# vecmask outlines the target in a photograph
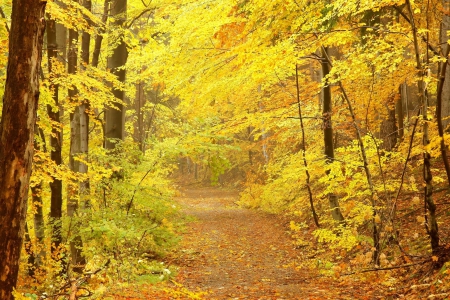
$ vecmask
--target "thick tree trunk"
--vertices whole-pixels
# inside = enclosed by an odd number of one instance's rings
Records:
[[[331,88],[326,82],[322,90],[323,96],[323,123],[324,145],[324,153],[328,162],[332,162],[334,159],[333,132],[331,116],[332,116],[332,105]],[[337,196],[332,193],[329,193],[328,197],[333,219],[339,222],[343,222],[344,218],[341,212]],[[328,55],[327,48],[322,48],[322,72],[324,79],[328,75],[330,71],[330,67],[327,61]]]
[[[450,187],[450,166],[447,155],[447,146],[444,139],[444,128],[445,130],[444,124],[442,106],[443,108],[445,87],[450,85],[446,82],[447,76],[450,72],[448,72],[448,63],[449,61],[448,56],[450,52],[450,47],[447,45],[443,56],[446,58],[446,61],[442,64],[439,76],[437,94],[436,113],[437,117],[438,131],[440,138],[440,146],[441,154],[446,172],[448,183]]]
[[[450,123],[450,72],[447,70],[444,75],[444,79],[443,79],[446,83],[442,88],[442,124],[444,131],[448,130],[447,127]],[[450,46],[448,43],[448,33],[450,30],[450,15],[448,14],[450,7],[450,2],[447,0],[442,0],[444,12],[441,25],[440,36],[442,48],[441,52],[448,55],[448,49]],[[442,63],[441,68],[444,67]],[[448,60],[446,64],[448,65]]]
[[[115,144],[111,139],[116,140],[123,140],[124,136],[124,108],[122,103],[125,102],[125,93],[123,90],[113,89],[113,94],[121,103],[116,103],[115,105],[118,109],[110,108],[107,109],[105,115],[105,148],[114,150]],[[123,67],[127,60],[127,51],[125,43],[121,35],[119,44],[113,51],[112,55],[108,61],[108,67],[117,77],[120,82],[125,82],[126,73]],[[114,25],[120,27],[125,23],[126,20],[127,0],[112,0],[111,14],[115,20]]]
[[[45,2],[32,0],[14,0],[12,6],[11,27],[9,43],[9,52],[6,83],[4,92],[2,116],[0,131],[0,204],[0,256],[0,299],[5,300],[13,299],[12,292],[17,282],[20,254],[24,235],[27,206],[27,200],[33,155],[34,130],[39,96],[39,81],[43,39],[45,27]]]

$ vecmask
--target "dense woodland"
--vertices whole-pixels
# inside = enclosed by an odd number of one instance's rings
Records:
[[[16,297],[21,298],[89,296],[101,297],[109,285],[146,280],[164,280],[176,273],[176,267],[160,263],[176,247],[187,221],[173,200],[181,181],[239,189],[241,206],[285,216],[294,247],[311,249],[311,259],[304,261],[304,268],[318,269],[324,276],[388,269],[447,274],[449,254],[449,207],[450,83],[449,56],[450,9],[448,0],[315,0],[219,0],[59,0],[44,2],[45,18],[28,19],[15,16],[12,8],[26,0],[2,0],[0,35],[0,92],[4,101],[16,93],[5,78],[13,70],[14,45],[23,24],[43,23],[42,48],[33,48],[42,58],[40,72],[31,69],[39,84],[36,120],[29,132],[33,133],[32,171],[24,198],[26,213],[14,229],[23,240],[17,281],[4,281],[9,272],[8,265],[0,264],[2,300],[16,287]],[[32,120],[30,115],[3,107],[2,133],[11,130],[6,126],[17,119]],[[6,227],[9,205],[0,209],[0,239],[7,239]],[[399,283],[392,274],[380,280],[394,288]],[[435,291],[446,293],[450,286],[443,278]],[[1,136],[3,150],[16,143]],[[1,164],[8,162],[7,150],[1,151]],[[1,170],[3,188],[9,173]],[[6,203],[6,191],[0,200]],[[308,231],[314,238],[305,238]]]

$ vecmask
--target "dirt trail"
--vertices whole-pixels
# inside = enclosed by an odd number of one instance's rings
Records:
[[[239,208],[235,203],[238,196],[236,192],[209,188],[184,190],[182,195],[178,200],[188,215],[195,217],[196,221],[191,222],[182,244],[182,250],[177,262],[180,266],[179,278],[186,287],[192,290],[200,289],[211,292],[204,299],[380,299],[363,290],[358,284],[343,284],[335,281],[327,282],[331,279],[316,278],[310,273],[295,267],[303,257],[301,251],[294,249],[292,242],[286,231],[286,228],[278,217],[251,210]]]

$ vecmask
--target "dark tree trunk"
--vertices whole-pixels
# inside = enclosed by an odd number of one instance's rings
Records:
[[[300,89],[298,77],[298,67],[296,64],[296,87],[297,97],[298,111],[302,136],[301,148],[302,152],[302,157],[305,168],[306,182],[306,186],[308,191],[310,206],[313,217],[315,224],[319,229],[320,226],[318,216],[315,209],[313,198],[310,181],[310,175],[308,169],[308,163],[306,157],[306,148],[305,131],[303,121],[301,105],[300,98]]]
[[[83,160],[87,161],[88,154],[89,150],[88,144],[89,138],[89,115],[88,111],[90,107],[89,99],[83,99],[83,102],[79,105],[80,127],[80,150]],[[89,64],[90,44],[91,35],[87,32],[83,32],[82,35],[81,55],[84,66]],[[89,192],[90,188],[90,184],[88,178],[80,183],[80,199],[83,204],[85,208],[90,207]],[[79,172],[85,175],[88,171],[88,166],[84,162],[80,162],[79,167]],[[88,11],[91,11],[92,5],[91,0],[84,0],[83,5]],[[90,26],[92,22],[89,19]]]
[[[398,130],[396,120],[395,107],[393,103],[388,103],[386,108],[388,114],[386,119],[383,119],[380,128],[380,134],[383,141],[382,148],[386,150],[391,151],[395,146],[397,142],[398,136]]]
[[[25,252],[28,256],[27,263],[28,263],[27,270],[28,276],[33,277],[34,277],[36,268],[37,268],[36,263],[36,256],[33,250],[33,247],[29,232],[28,225],[29,224],[25,223],[25,227],[24,244]]]
[[[328,162],[332,162],[334,159],[333,132],[331,116],[332,116],[332,106],[331,87],[327,84],[325,84],[322,91],[323,95],[323,123],[324,145],[324,153]],[[341,212],[337,196],[332,193],[329,193],[328,197],[333,219],[339,222],[343,222],[344,218]],[[326,78],[330,71],[330,67],[327,61],[328,54],[326,52],[328,51],[327,48],[322,48],[322,55],[323,59],[322,64],[322,69],[323,77]]]
[[[57,253],[62,242],[61,229],[62,205],[62,180],[53,176],[53,180],[50,184],[51,194],[50,223],[52,227],[52,237],[51,250],[53,259],[59,260]],[[50,157],[56,166],[60,166],[62,163],[62,146],[60,122],[59,103],[59,85],[52,84],[54,106],[48,104],[47,109],[48,115],[53,124],[52,125],[52,131],[50,137]],[[52,73],[53,67],[53,60],[56,60],[58,51],[56,25],[54,20],[47,20],[47,38],[48,60],[48,67],[49,73]]]
[[[45,27],[45,2],[32,0],[13,0],[12,9],[7,74],[3,102],[2,118],[0,128],[0,204],[0,256],[0,299],[5,300],[13,299],[12,292],[16,285],[18,275],[20,254],[24,236],[27,207],[27,200],[33,156],[34,129],[39,96],[39,81],[43,39]]]
[[[146,100],[145,97],[145,89],[144,91],[145,83],[141,81],[136,85],[136,93],[135,106],[137,118],[135,125],[135,140],[139,145],[139,149],[145,154],[145,134],[144,113],[143,108],[145,105]]]
[[[33,268],[35,269],[39,268],[42,264],[42,262],[46,255],[45,250],[44,242],[45,236],[45,226],[43,208],[43,202],[41,194],[42,192],[42,181],[31,187],[32,198],[33,206],[35,207],[35,211],[33,215],[34,223],[34,228],[38,252],[34,253],[33,262]],[[43,152],[46,152],[45,137],[42,129],[40,129],[36,124],[35,129],[39,133],[43,140]],[[39,143],[39,141],[35,140],[35,150],[41,150]]]
[[[93,54],[92,59],[92,66],[96,67],[98,66],[101,47],[102,42],[103,38],[103,33],[105,32],[104,28],[100,28],[98,33],[95,39]],[[109,6],[111,0],[105,0],[104,5],[104,10],[102,18],[102,24],[106,24],[107,20],[108,20]]]
[[[118,109],[110,108],[107,109],[105,115],[105,148],[110,149],[114,149],[115,145],[116,144],[109,139],[119,140],[123,140],[124,134],[124,109],[123,104],[119,103],[114,104]],[[127,60],[127,51],[125,43],[121,35],[118,46],[113,51],[112,55],[108,61],[108,67],[117,77],[120,82],[125,82],[126,73],[124,68],[122,68],[125,64]],[[126,21],[127,0],[112,0],[111,15],[115,18],[114,26],[121,27]],[[113,89],[114,96],[120,101],[125,102],[125,93],[123,90]]]

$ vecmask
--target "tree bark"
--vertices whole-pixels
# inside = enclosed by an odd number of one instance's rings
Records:
[[[89,116],[88,111],[90,107],[89,99],[83,99],[83,100],[79,107],[80,125],[80,152],[83,160],[79,164],[79,172],[84,175],[86,175],[88,171],[88,165],[83,161],[87,161],[88,157],[89,147],[88,143],[89,141]],[[81,55],[84,66],[89,64],[90,44],[91,35],[87,32],[83,32],[82,35]],[[83,204],[85,208],[90,207],[89,193],[90,187],[89,179],[85,179],[80,182],[80,199]],[[92,5],[91,0],[83,0],[83,6],[89,11],[91,11]],[[90,19],[88,24],[92,25]]]
[[[448,65],[449,61],[448,56],[450,52],[450,48],[447,44],[446,50],[445,48],[444,56],[446,60],[442,65],[440,69],[439,79],[437,93],[436,113],[437,117],[438,131],[440,138],[440,144],[441,156],[443,160],[449,186],[450,186],[450,165],[447,156],[447,145],[445,145],[444,134],[444,124],[442,108],[445,101],[444,99],[445,95],[445,87],[450,85],[448,83],[445,85],[445,80],[447,79],[449,72],[447,72]]]
[[[425,150],[427,145],[430,143],[429,135],[428,112],[428,100],[425,94],[425,88],[424,79],[425,73],[421,62],[419,45],[413,12],[411,5],[410,0],[406,0],[406,5],[410,15],[410,21],[413,37],[416,63],[416,67],[418,72],[419,78],[417,83],[419,94],[418,94],[420,102],[422,106],[423,130],[423,144],[424,148],[423,159],[424,159],[423,166],[423,176],[425,184],[424,191],[424,199],[425,205],[428,211],[428,220],[429,224],[428,233],[430,237],[430,241],[432,250],[434,252],[439,248],[439,239],[438,226],[436,216],[436,206],[432,197],[433,189],[431,167],[431,156],[429,152]]]
[[[301,105],[300,100],[300,89],[298,77],[298,67],[296,64],[296,85],[297,99],[298,109],[300,124],[302,135],[302,143],[301,143],[303,163],[304,163],[306,178],[306,184],[308,192],[310,205],[311,210],[315,224],[319,228],[320,226],[318,216],[315,210],[312,192],[310,182],[310,175],[308,169],[308,164],[306,158],[306,148],[305,133],[303,121]]]
[[[33,156],[34,129],[39,96],[39,81],[43,39],[45,27],[45,10],[46,2],[31,0],[13,0],[12,8],[8,63],[0,129],[0,204],[0,257],[0,299],[5,300],[13,299],[12,292],[16,285],[18,275],[20,254],[24,236],[27,206],[27,199]]]
[[[105,31],[103,26],[102,28],[100,28],[98,33],[95,39],[93,54],[92,59],[92,66],[97,67],[98,67],[100,53],[102,41],[103,41],[103,35]],[[104,11],[102,17],[102,24],[104,24],[105,25],[108,19],[109,7],[111,0],[105,0],[104,3]]]
[[[116,143],[112,140],[123,140],[124,136],[124,108],[123,103],[125,100],[125,91],[115,88],[113,90],[114,97],[122,103],[116,103],[115,105],[117,109],[113,108],[108,108],[105,113],[105,149],[114,149]],[[120,82],[125,82],[126,71],[125,71],[124,66],[126,63],[128,55],[125,42],[121,34],[119,44],[113,51],[112,55],[108,61],[108,67],[117,77]],[[118,27],[117,30],[121,30],[126,20],[127,0],[112,0],[111,14],[115,20],[114,25]]]
[[[62,205],[62,180],[52,175],[53,180],[50,184],[51,193],[50,216],[50,223],[52,227],[52,239],[51,248],[52,258],[55,260],[59,260],[59,249],[62,242],[61,229]],[[52,123],[52,129],[49,142],[50,142],[50,157],[56,166],[60,166],[62,163],[62,138],[60,122],[59,101],[59,84],[52,84],[53,96],[54,105],[48,105],[47,110],[48,116]],[[58,51],[57,38],[57,28],[54,20],[47,20],[47,40],[48,70],[51,75],[53,68],[53,63],[57,58]]]
[[[39,268],[42,264],[42,262],[46,255],[44,243],[45,235],[45,226],[43,210],[43,202],[41,194],[42,192],[42,181],[31,187],[32,199],[33,205],[35,208],[35,213],[33,214],[35,235],[37,244],[36,247],[39,251],[36,251],[35,256],[33,261],[34,269]],[[44,146],[42,150],[46,153],[45,138],[43,131],[36,124],[35,130],[39,132],[41,137],[44,139],[43,144]],[[35,141],[35,150],[41,150],[38,141]]]
[[[448,13],[450,8],[450,4],[448,0],[442,0],[443,8],[443,16],[441,25],[440,36],[441,51],[444,55],[447,59],[446,63],[441,64],[441,70],[444,64],[448,64],[448,55],[450,46],[448,43],[448,33],[450,30],[450,16]],[[448,83],[442,86],[442,125],[445,132],[450,122],[450,72],[446,71],[448,72],[444,72],[444,81]],[[445,56],[445,52],[447,55]]]
[[[402,84],[399,86],[399,90],[400,98],[397,100],[396,105],[397,121],[398,133],[398,137],[399,141],[403,140],[405,130],[404,129],[404,113],[403,108],[404,110],[404,106],[403,104],[405,103],[404,99],[406,96],[404,91],[403,93],[404,88],[407,84]]]
[[[394,148],[397,143],[398,135],[398,129],[396,121],[395,107],[395,103],[388,103],[386,106],[387,114],[387,118],[382,120],[380,127],[380,134],[383,141],[382,148],[386,150],[390,151]],[[392,98],[389,102],[396,101]]]
[[[353,109],[352,105],[349,99],[341,81],[339,81],[339,86],[341,90],[343,97],[347,104],[350,115],[351,115],[353,126],[355,129],[358,142],[365,172],[368,185],[371,193],[371,197],[370,199],[373,211],[373,217],[372,221],[373,225],[373,232],[372,232],[374,248],[373,255],[373,262],[377,265],[379,265],[380,245],[379,241],[380,239],[380,233],[376,221],[377,211],[375,199],[375,193],[374,186],[372,180],[372,176],[369,167],[369,163],[366,152],[364,142],[362,138],[361,132],[357,124],[356,116]],[[331,67],[331,61],[329,57],[324,48],[323,48],[325,58]]]
[[[137,117],[135,124],[135,140],[139,145],[139,149],[145,154],[145,132],[144,115],[143,108],[146,102],[144,89],[145,85],[143,81],[139,81],[136,85],[136,91],[135,106]]]
[[[70,115],[70,126],[71,130],[70,143],[70,150],[69,165],[72,172],[78,173],[80,168],[80,161],[75,158],[81,154],[81,138],[80,115],[77,98],[78,94],[76,87],[70,87],[68,93],[70,100],[75,107],[74,110]],[[71,238],[70,244],[72,269],[79,274],[83,271],[86,262],[82,254],[82,243],[81,238],[78,234],[77,225],[73,226],[78,222],[71,220],[70,236]],[[68,72],[70,74],[74,74],[77,72],[78,56],[78,32],[74,29],[69,29]],[[68,189],[67,212],[68,217],[73,218],[78,210],[79,183],[75,180],[68,181]]]
[[[324,150],[327,162],[330,163],[334,160],[335,156],[334,155],[333,134],[332,121],[331,117],[332,115],[332,103],[331,88],[326,81],[322,90],[323,94],[323,123],[324,145]],[[332,216],[335,221],[342,222],[345,220],[341,212],[338,199],[334,193],[330,193],[328,196],[329,204],[332,211]],[[328,62],[328,49],[322,46],[322,70],[323,78],[326,78],[330,71],[330,66]],[[327,176],[329,172],[328,170]]]

